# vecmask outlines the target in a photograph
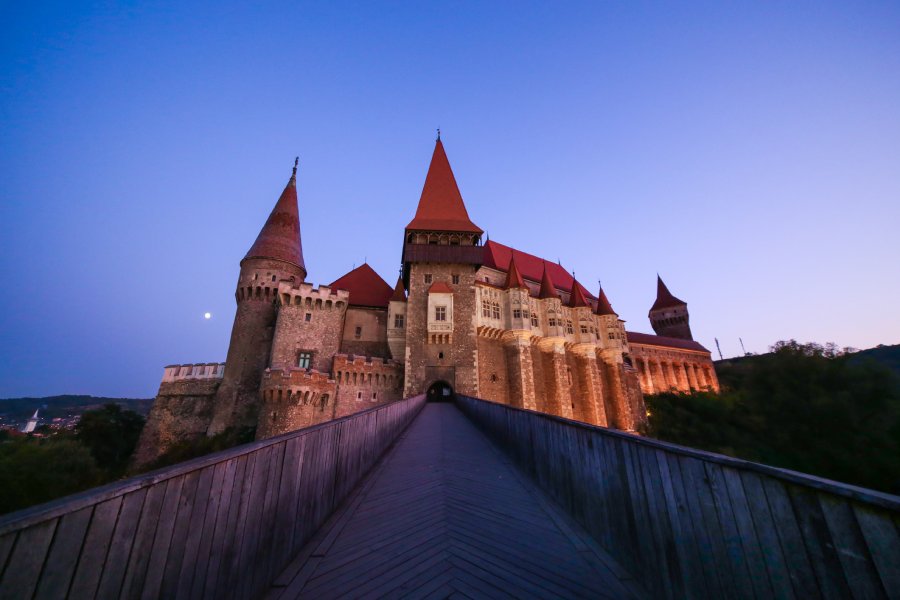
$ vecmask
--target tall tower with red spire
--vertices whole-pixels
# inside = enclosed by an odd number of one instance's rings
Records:
[[[403,282],[408,292],[406,311],[406,328],[405,397],[421,393],[446,394],[451,389],[465,394],[476,395],[478,383],[475,361],[476,343],[473,335],[475,310],[473,289],[477,269],[483,262],[482,231],[469,217],[441,140],[438,136],[415,216],[405,229],[403,251]]]
[[[252,427],[256,425],[260,401],[259,390],[262,374],[268,364],[277,314],[276,300],[279,281],[304,282],[307,273],[302,254],[296,183],[297,163],[296,159],[292,175],[255,241],[241,262],[239,278],[235,295],[237,306],[225,367],[223,380],[216,393],[211,424],[208,430],[209,436],[219,433],[230,427]]]
[[[648,314],[652,326],[657,335],[688,340],[693,340],[689,324],[689,317],[687,303],[673,296],[658,274],[657,289],[657,297]]]

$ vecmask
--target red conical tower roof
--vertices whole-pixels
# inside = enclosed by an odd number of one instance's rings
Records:
[[[304,278],[306,271],[302,253],[296,184],[297,160],[290,179],[254,243],[243,259],[264,258],[281,260],[299,267],[304,271]]]
[[[407,300],[405,293],[402,276],[398,276],[398,279],[392,295],[389,301],[395,301],[406,302]]]
[[[514,255],[510,259],[506,283],[503,289],[528,289],[516,265]]]
[[[606,315],[611,315],[618,316],[613,309],[601,285],[598,296],[598,302],[596,314],[603,316]]]
[[[414,219],[407,226],[406,230],[429,230],[463,232],[482,234],[482,230],[470,220],[441,141],[438,137],[427,174],[424,186]]]
[[[575,281],[571,292],[568,306],[572,308],[584,307],[589,306],[583,290],[581,284]]]
[[[548,271],[545,265],[543,272],[539,296],[540,299],[553,298],[559,298],[559,294],[555,287]]]
[[[672,295],[659,275],[658,274],[657,295],[656,300],[650,310],[653,311],[659,309],[677,306],[686,306],[686,303]]]

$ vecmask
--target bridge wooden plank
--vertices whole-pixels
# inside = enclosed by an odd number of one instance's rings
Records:
[[[208,488],[212,470],[212,466],[202,471],[195,471],[184,476],[180,496],[178,500],[171,538],[166,554],[166,558],[163,569],[159,596],[166,598],[174,597],[181,572],[185,562],[190,532],[200,530],[193,521],[193,513],[202,478]],[[192,563],[194,557],[187,557]]]
[[[206,576],[216,530],[216,525],[220,515],[228,509],[221,510],[230,494],[230,488],[226,488],[227,474],[230,468],[233,474],[234,460],[214,465],[213,475],[207,501],[203,507],[202,520],[199,535],[200,539],[196,554],[196,558],[193,565],[187,565],[179,581],[178,598],[202,598]]]
[[[35,590],[59,520],[55,518],[44,522],[33,525],[21,531],[11,552],[2,582],[0,582],[0,600],[17,600],[21,598],[30,598]]]
[[[816,579],[789,496],[785,487],[780,481],[769,478],[761,478],[762,483],[778,537],[779,543],[785,560],[795,595],[799,598],[807,599],[820,598],[821,594]]]
[[[747,501],[749,515],[752,520],[768,575],[768,579],[773,591],[773,597],[789,599],[795,598],[794,590],[773,519],[762,483],[758,474],[750,472],[738,473]]]
[[[788,486],[789,495],[812,566],[816,574],[816,579],[823,597],[830,599],[848,598],[852,596],[846,580],[823,513],[815,491],[795,486]]]
[[[117,598],[121,597],[123,583],[129,563],[142,509],[147,496],[148,490],[144,488],[131,492],[123,496],[118,518],[116,522],[105,563],[97,590],[97,598]]]
[[[292,438],[286,441],[284,458],[277,502],[275,532],[272,554],[282,560],[276,571],[280,571],[284,566],[284,558],[292,556],[299,549],[293,545],[293,533],[295,528],[297,516],[297,507],[299,496],[300,474],[302,467],[302,446],[306,436]]]
[[[61,517],[47,557],[43,575],[40,579],[35,597],[37,599],[54,599],[64,596],[68,591],[93,511],[93,507],[86,507],[79,510],[65,515]]]
[[[733,589],[734,597],[753,599],[755,595],[752,577],[744,551],[732,504],[720,465],[713,463],[703,463],[702,467],[705,473],[705,480],[708,484],[715,507],[718,522],[721,528],[725,554],[729,559],[731,574],[736,584]]]
[[[143,583],[141,598],[158,598],[159,594],[178,509],[186,476],[182,476],[168,480],[165,495],[157,522],[157,526],[151,550],[146,573]]]
[[[250,499],[253,492],[252,484],[260,465],[261,456],[259,452],[247,456],[246,465],[240,485],[239,494],[236,504],[236,514],[233,529],[233,534],[229,537],[230,541],[226,545],[226,550],[222,558],[218,580],[218,597],[225,598],[236,597],[237,588],[240,575],[242,545],[246,531],[247,518],[250,507]]]
[[[217,475],[221,476],[223,468],[217,465],[204,468],[200,473],[197,489],[191,509],[191,516],[189,517],[184,552],[181,563],[175,571],[176,577],[174,584],[168,584],[164,578],[164,593],[168,598],[188,597],[191,589],[193,576],[197,567],[198,555],[206,522],[206,515],[209,504],[212,500],[211,495]]]
[[[0,585],[2,585],[5,568],[15,542],[15,540],[18,534],[15,532],[0,536]]]
[[[900,560],[895,560],[891,557],[900,557],[900,533],[894,525],[890,514],[885,511],[858,505],[854,505],[854,513],[884,588],[890,597],[900,597]]]
[[[286,443],[272,447],[271,465],[264,504],[257,550],[258,559],[254,567],[255,574],[252,590],[265,589],[275,576],[283,567],[284,557],[276,554],[270,550],[274,544],[275,536],[275,524],[277,520],[277,505],[283,471],[283,464],[285,456]]]
[[[103,502],[94,507],[93,515],[83,545],[74,577],[69,590],[70,597],[75,598],[93,597],[98,587],[107,557],[114,529],[118,520],[123,498],[119,496]]]
[[[879,576],[850,504],[843,499],[839,499],[828,495],[818,494],[823,513],[847,581],[854,596],[858,598],[883,598],[887,597]]]
[[[140,596],[159,517],[167,486],[167,482],[161,482],[148,489],[142,506],[131,552],[122,587],[122,596],[132,598]]]
[[[212,553],[211,553],[204,586],[203,597],[217,600],[226,596],[228,590],[227,575],[223,577],[223,573],[231,568],[230,557],[227,550],[234,548],[237,522],[240,509],[240,503],[248,461],[248,456],[242,456],[229,463],[230,470],[226,472],[226,486],[223,486],[223,496],[217,519]]]
[[[690,511],[688,495],[684,487],[677,456],[665,454],[657,450],[655,454],[659,465],[671,522],[674,529],[676,547],[681,563],[682,574],[686,582],[686,590],[695,590],[701,597],[713,597],[708,588],[707,575],[703,570],[704,558],[701,547],[706,541],[701,539],[703,533],[702,526],[695,525]],[[714,570],[711,576],[715,577]]]

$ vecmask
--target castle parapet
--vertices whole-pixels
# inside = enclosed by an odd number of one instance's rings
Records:
[[[345,290],[336,290],[324,284],[315,289],[311,283],[292,283],[288,281],[281,281],[278,288],[278,301],[283,306],[302,306],[308,308],[340,309],[345,308],[349,300],[349,293]]]
[[[165,367],[163,376],[162,383],[167,383],[190,379],[219,379],[223,378],[224,374],[225,363],[195,363],[197,364],[171,365]]]

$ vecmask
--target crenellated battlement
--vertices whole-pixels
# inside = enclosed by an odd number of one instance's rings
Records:
[[[192,379],[221,379],[224,375],[225,363],[195,363],[197,364],[170,365],[165,367],[162,382],[166,383],[183,380]]]
[[[305,283],[293,284],[285,280],[279,284],[277,297],[278,304],[282,306],[297,306],[312,310],[317,309],[323,309],[327,310],[336,309],[341,310],[346,308],[349,300],[349,291],[334,289],[324,284],[315,289],[311,283]]]

